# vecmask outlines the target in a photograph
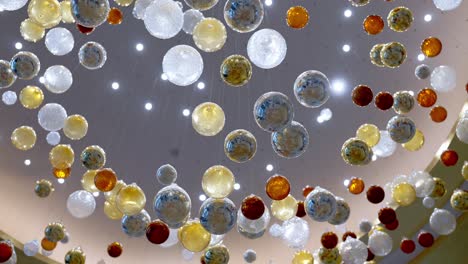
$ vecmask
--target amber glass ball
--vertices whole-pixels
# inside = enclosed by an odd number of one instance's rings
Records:
[[[441,53],[442,49],[442,43],[438,38],[434,37],[430,37],[423,40],[423,42],[421,44],[421,50],[424,55],[428,57],[435,57]]]
[[[159,220],[155,220],[148,224],[148,225],[146,229],[146,236],[148,240],[149,241],[154,244],[161,244],[165,242],[169,237],[170,231],[168,226],[163,222]]]
[[[123,250],[123,246],[118,242],[114,242],[110,244],[109,243],[107,250],[109,256],[113,258],[117,258],[118,257],[122,254]]]
[[[366,17],[363,23],[363,27],[367,34],[372,35],[376,35],[382,32],[384,28],[385,24],[384,21],[381,16],[375,15],[370,15]]]
[[[117,8],[111,8],[109,12],[107,20],[109,24],[113,25],[117,25],[122,23],[123,19],[123,14],[121,10]]]
[[[321,239],[321,243],[324,248],[331,249],[335,248],[338,243],[338,237],[335,233],[331,232],[326,232],[322,234]]]
[[[314,187],[310,186],[311,185],[307,185],[303,188],[302,193],[305,198],[306,196],[307,198],[308,194],[314,190]]]
[[[108,168],[104,168],[97,171],[94,181],[95,181],[95,185],[97,189],[103,192],[108,192],[113,190],[116,184],[118,179],[116,174],[112,169]]]
[[[265,205],[262,199],[258,196],[252,194],[252,195],[247,196],[242,202],[241,209],[242,214],[248,219],[253,220],[259,219],[264,214],[265,210]]]
[[[304,203],[303,201],[299,201],[298,204],[297,212],[296,213],[296,217],[300,217],[301,218],[305,216],[306,214],[305,210]]]
[[[437,99],[437,94],[433,89],[429,88],[424,88],[418,92],[417,99],[419,105],[423,107],[430,107],[434,105],[436,103]]]
[[[430,113],[430,116],[433,122],[439,123],[442,122],[446,120],[448,114],[446,109],[442,106],[436,106],[434,107],[433,107]]]
[[[432,246],[434,242],[434,238],[432,234],[428,232],[420,232],[418,236],[418,243],[423,247],[427,248]]]
[[[305,27],[308,23],[309,19],[309,15],[307,9],[301,6],[294,6],[290,8],[289,8],[286,15],[286,21],[288,26],[295,29],[301,29]]]
[[[266,187],[266,192],[269,197],[273,200],[282,200],[286,198],[289,195],[290,191],[290,184],[287,178],[283,176],[280,175],[276,175],[271,177],[267,180]]]
[[[348,191],[352,194],[353,194],[357,195],[363,192],[365,187],[365,183],[364,182],[361,178],[353,177],[350,181],[348,185]]]
[[[382,202],[385,197],[385,193],[382,187],[375,185],[371,186],[370,186],[366,194],[367,196],[368,201],[374,204],[378,204],[378,203]]]
[[[394,103],[393,95],[387,92],[380,92],[376,95],[375,100],[375,106],[379,109],[384,111],[389,109],[392,108],[392,107]]]
[[[353,103],[357,105],[358,106],[363,107],[368,105],[372,102],[373,98],[373,92],[371,88],[365,85],[358,85],[353,89],[352,93],[352,97]]]
[[[381,223],[385,225],[393,223],[397,218],[395,210],[389,207],[385,207],[381,209],[380,209],[378,214],[378,218]]]
[[[456,165],[456,164],[458,160],[458,155],[456,151],[452,150],[446,150],[441,154],[440,158],[441,162],[447,167]]]
[[[415,250],[416,246],[415,242],[413,240],[409,239],[403,239],[400,243],[400,247],[401,251],[407,254],[411,254]]]
[[[354,232],[349,231],[345,232],[342,236],[342,240],[343,242],[346,241],[347,238],[350,237],[354,238],[355,240],[357,237],[357,236]]]
[[[41,241],[41,246],[44,250],[48,251],[52,251],[56,248],[57,244],[58,243],[50,241],[46,238],[43,238]]]

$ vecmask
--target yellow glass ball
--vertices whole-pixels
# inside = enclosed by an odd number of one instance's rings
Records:
[[[196,132],[197,132],[201,135],[206,136],[213,136],[217,134],[224,128],[225,120],[225,115],[223,109],[218,105],[214,103],[210,102],[206,102],[197,106],[192,113],[192,125]]]
[[[119,6],[123,6],[126,7],[132,4],[134,0],[114,0],[116,4],[117,3]]]
[[[214,52],[219,50],[223,47],[225,43],[227,38],[227,34],[225,26],[222,22],[215,18],[205,18],[198,23],[194,28],[193,33],[193,39],[197,47],[202,50],[206,52]]]
[[[28,109],[35,109],[39,107],[42,103],[44,99],[44,95],[42,90],[39,87],[35,86],[26,86],[26,87],[22,89],[20,93],[19,98],[20,101],[23,106],[24,107]]]
[[[395,186],[392,190],[392,197],[393,199],[398,205],[403,206],[408,206],[414,202],[416,198],[416,192],[414,188],[411,184],[404,182]]]
[[[417,129],[415,134],[413,138],[409,141],[406,143],[402,144],[402,145],[406,150],[411,151],[417,151],[419,150],[423,147],[425,140],[424,134],[418,129]]]
[[[104,212],[107,217],[112,220],[120,220],[124,215],[117,207],[115,204],[107,201],[105,201],[104,206]]]
[[[116,197],[119,192],[122,188],[127,186],[127,185],[124,181],[120,180],[116,182],[115,188],[108,192],[105,192],[104,195],[105,199],[111,203],[115,203]]]
[[[360,126],[356,132],[356,137],[361,140],[365,142],[370,147],[377,145],[380,140],[380,131],[378,127],[372,124],[364,124]]]
[[[60,3],[56,0],[32,0],[29,4],[28,9],[28,13],[29,17],[45,28],[50,28],[54,27],[60,23],[61,19],[61,8]]]
[[[297,211],[298,205],[297,201],[292,195],[288,195],[285,199],[281,200],[276,200],[272,201],[271,207],[272,215],[278,219],[282,221],[285,221],[290,219],[295,216]]]
[[[314,262],[313,256],[312,255],[309,251],[305,250],[300,250],[295,253],[293,257],[292,264],[313,264]]]
[[[94,180],[95,176],[97,172],[96,170],[88,170],[88,171],[84,173],[82,178],[81,181],[81,182],[83,189],[91,193],[98,192],[100,192],[99,191],[95,185]]]
[[[211,240],[211,234],[202,226],[198,220],[194,220],[187,223],[179,229],[178,234],[178,238],[184,248],[190,251],[195,252],[200,252],[204,250],[204,249],[208,247]]]
[[[146,197],[142,189],[134,183],[126,186],[121,189],[116,196],[115,203],[119,211],[126,215],[135,215],[141,212],[144,208],[146,204]]]
[[[61,11],[62,22],[65,23],[75,23],[75,20],[72,14],[71,5],[71,1],[69,0],[65,0],[61,2],[60,1]]]
[[[88,123],[84,116],[78,115],[70,115],[72,116],[68,116],[65,122],[63,129],[64,134],[69,138],[73,140],[79,140],[85,136],[86,136],[88,129]]]
[[[451,206],[456,210],[464,212],[468,211],[468,191],[459,189],[455,189],[453,193],[450,200]]]
[[[468,180],[468,161],[465,161],[465,162],[462,168],[461,173],[464,179],[467,180]]]
[[[211,167],[206,170],[202,178],[202,188],[206,194],[210,197],[215,198],[224,198],[228,196],[233,190],[235,182],[234,176],[232,172],[227,168],[221,165],[217,165]]]
[[[36,42],[40,40],[44,37],[45,33],[45,28],[38,23],[33,20],[29,18],[23,21],[20,26],[20,33],[24,40],[32,42]]]
[[[65,169],[69,168],[73,165],[74,161],[74,152],[70,145],[60,144],[58,145],[57,145],[53,148],[52,149],[49,154],[49,160],[52,166],[53,167],[57,169]]]
[[[444,180],[440,178],[435,177],[434,176],[435,186],[430,196],[431,197],[435,199],[438,199],[444,196],[447,191],[446,184]]]
[[[31,127],[27,126],[22,126],[17,128],[12,132],[11,137],[11,141],[12,143],[17,149],[22,150],[28,150],[34,147],[36,140],[37,139],[35,130]]]

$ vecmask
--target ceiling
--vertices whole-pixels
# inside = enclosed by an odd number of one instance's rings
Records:
[[[155,172],[160,165],[170,163],[177,168],[179,175],[177,183],[188,191],[192,199],[192,215],[197,216],[201,202],[197,198],[202,193],[201,176],[208,167],[221,163],[233,171],[241,188],[229,197],[238,205],[244,196],[254,193],[268,200],[264,190],[265,180],[275,173],[285,175],[292,184],[292,195],[302,200],[301,190],[306,185],[321,186],[346,199],[353,210],[345,228],[356,231],[361,218],[374,219],[381,205],[370,205],[363,195],[351,196],[343,185],[344,180],[354,176],[362,177],[368,186],[375,184],[383,185],[397,175],[425,168],[448,135],[466,98],[465,74],[468,69],[468,34],[459,34],[466,31],[468,10],[466,1],[457,10],[446,13],[439,12],[430,0],[416,1],[374,1],[365,7],[355,8],[346,1],[273,1],[273,6],[265,7],[265,18],[260,28],[274,28],[287,39],[288,51],[285,61],[275,69],[265,70],[254,67],[251,81],[245,86],[237,88],[227,86],[219,79],[219,67],[223,59],[232,54],[246,55],[246,43],[251,34],[240,34],[228,28],[228,41],[221,51],[203,54],[205,69],[200,79],[207,87],[201,91],[195,86],[179,87],[161,79],[161,61],[166,51],[174,45],[183,44],[194,46],[192,37],[182,32],[170,40],[157,40],[147,32],[142,21],[134,19],[129,8],[124,8],[124,23],[118,26],[103,25],[88,36],[82,35],[73,26],[61,24],[74,32],[75,49],[64,57],[55,57],[48,52],[43,41],[34,44],[23,41],[19,32],[19,25],[27,16],[25,8],[15,12],[0,12],[2,30],[0,58],[8,61],[16,52],[14,43],[23,42],[23,50],[34,52],[41,61],[41,75],[48,66],[62,64],[73,72],[74,84],[70,90],[60,95],[52,94],[45,90],[45,101],[63,104],[68,113],[85,115],[89,123],[88,136],[77,142],[71,142],[62,135],[62,143],[70,143],[77,154],[88,145],[98,144],[106,150],[108,163],[126,183],[136,182],[145,191],[148,201],[146,209],[154,217],[151,207],[152,198],[162,186],[156,181]],[[157,263],[182,263],[181,245],[165,250],[142,239],[129,238],[121,231],[119,222],[108,220],[103,211],[104,196],[99,196],[96,212],[90,217],[83,220],[74,219],[66,210],[66,199],[71,192],[81,189],[80,180],[85,170],[77,161],[72,170],[72,175],[62,186],[54,180],[56,190],[48,199],[38,199],[33,191],[35,181],[42,178],[53,179],[48,158],[50,147],[45,141],[46,134],[37,123],[37,111],[24,109],[19,103],[13,106],[0,106],[1,124],[0,128],[1,170],[0,199],[4,200],[0,228],[22,242],[42,238],[44,228],[49,222],[62,221],[71,235],[69,245],[59,245],[52,257],[59,262],[70,248],[81,245],[87,255],[88,263]],[[438,57],[424,61],[431,67],[446,64],[455,67],[459,76],[456,90],[448,94],[439,94],[438,104],[447,108],[449,114],[447,120],[439,125],[429,119],[429,109],[416,108],[409,114],[426,137],[425,146],[415,154],[400,147],[392,157],[378,160],[365,167],[352,167],[344,163],[340,156],[341,144],[353,135],[362,123],[372,123],[383,129],[394,114],[391,110],[384,112],[372,106],[361,108],[354,105],[349,95],[354,86],[362,83],[372,87],[374,92],[408,90],[415,92],[430,85],[428,81],[417,80],[414,74],[421,41],[432,34],[442,40],[445,49]],[[287,160],[276,155],[270,145],[270,136],[257,127],[252,117],[252,107],[258,96],[269,91],[279,91],[289,96],[294,105],[295,119],[306,127],[310,136],[310,144],[306,153],[298,158]],[[297,76],[307,70],[320,70],[332,81],[341,81],[345,84],[343,92],[334,91],[329,101],[323,106],[331,109],[334,115],[330,121],[321,124],[316,121],[321,109],[307,109],[294,99],[292,85]],[[258,263],[288,263],[294,251],[267,234],[258,240],[247,240],[233,231],[226,236],[225,244],[230,248],[232,263],[241,263],[243,253],[248,247],[257,251]],[[204,101],[212,101],[222,106],[226,114],[226,124],[222,132],[213,137],[202,137],[193,130],[190,118],[182,115],[183,109],[191,109]],[[404,4],[414,12],[415,21],[409,32],[396,33],[387,28],[379,36],[368,36],[362,29],[362,21],[367,15],[376,14],[385,17],[391,9]],[[239,128],[247,129],[257,137],[258,150],[253,160],[241,165],[231,162],[223,153],[223,138],[231,131]],[[400,40],[407,48],[408,60],[398,69],[377,68],[370,63],[368,53],[373,44]],[[87,41],[97,41],[107,49],[108,59],[105,67],[96,71],[88,71],[77,62],[77,49]],[[25,152],[15,150],[9,139],[11,132],[20,125],[33,125],[38,135],[38,142],[32,150]],[[285,12],[292,5],[302,5],[308,9],[311,19],[305,30],[289,29],[285,22]],[[340,233],[344,230],[310,221],[311,235],[308,249],[319,248],[321,233],[328,230]],[[123,256],[112,261],[106,252],[107,244],[119,240],[125,247]],[[223,0],[214,8],[204,13],[205,17],[216,17],[222,20]],[[42,86],[37,78],[31,81],[17,81],[11,89],[18,92],[27,84]],[[347,19],[342,13],[349,8],[354,13]],[[138,42],[145,46],[141,53],[134,48]],[[343,44],[350,44],[351,50],[347,53],[342,51]],[[115,81],[120,83],[119,90],[112,90],[111,85]],[[148,102],[153,103],[153,110],[147,111],[144,106]],[[424,22],[425,14],[432,14],[432,21]],[[270,172],[265,169],[268,163],[275,168]],[[25,166],[24,159],[31,159],[31,165]]]

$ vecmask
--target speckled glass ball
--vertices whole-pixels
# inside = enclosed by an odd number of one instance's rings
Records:
[[[204,258],[205,264],[228,264],[230,259],[229,251],[226,246],[222,245],[216,245],[218,246],[213,246],[207,249],[204,254]]]
[[[368,201],[374,204],[378,204],[378,203],[382,202],[385,197],[385,192],[383,188],[379,186],[375,185],[371,186],[370,186],[366,194]]]
[[[66,253],[64,261],[65,264],[85,264],[86,260],[86,256],[85,254],[80,247],[79,247],[71,250]]]
[[[208,10],[215,6],[218,2],[220,0],[184,0],[186,4],[192,8],[197,10],[204,11]]]
[[[108,168],[103,168],[105,169],[101,169],[96,173],[94,181],[97,188],[99,190],[103,192],[108,192],[113,190],[116,185],[117,181],[117,176],[115,172],[112,169]]]
[[[324,222],[329,220],[335,215],[337,208],[337,202],[335,196],[329,191],[319,187],[317,187],[307,196],[304,202],[306,211],[309,216],[314,220],[318,222]]]
[[[394,116],[388,121],[387,126],[386,128],[389,133],[392,140],[400,144],[408,142],[413,138],[416,132],[416,126],[414,122],[408,117],[404,116]]]
[[[458,189],[454,191],[451,197],[450,202],[451,206],[456,210],[464,212],[468,211],[468,191],[459,189]]]
[[[245,251],[243,255],[244,260],[248,263],[252,263],[255,262],[256,258],[256,252],[254,250],[250,249],[249,249]]]
[[[237,211],[235,206],[233,202],[227,198],[217,199],[209,198],[203,202],[200,208],[200,223],[206,230],[212,234],[219,235],[225,234],[233,228],[236,223],[237,219]]]
[[[394,99],[392,95],[390,93],[386,92],[380,92],[376,95],[375,100],[375,106],[379,109],[383,111],[390,109],[393,105],[394,103]]]
[[[307,149],[309,142],[309,135],[307,131],[303,125],[295,121],[293,121],[290,126],[289,126],[271,134],[271,143],[274,151],[281,157],[290,159],[292,158],[296,158],[303,154]]]
[[[122,254],[123,250],[123,245],[118,242],[112,242],[114,243],[109,244],[107,248],[108,255],[113,258],[117,258],[118,257]]]
[[[100,169],[105,165],[106,161],[106,155],[105,151],[101,147],[96,145],[92,145],[85,148],[82,152],[80,156],[80,159],[83,166],[89,170],[95,170]]]
[[[372,64],[373,64],[376,66],[381,67],[385,67],[385,65],[382,61],[381,56],[381,52],[385,44],[375,44],[371,49],[369,55]]]
[[[355,87],[352,92],[352,99],[354,104],[358,106],[363,107],[368,105],[372,102],[373,98],[373,93],[371,88],[365,85],[362,85],[362,84]]]
[[[370,35],[376,35],[382,32],[384,28],[385,24],[381,16],[377,15],[370,15],[365,18],[363,23],[363,27],[366,33]]]
[[[414,19],[412,11],[409,9],[403,6],[392,9],[389,13],[387,19],[388,26],[394,31],[399,32],[403,32],[407,31],[410,27]]]
[[[320,262],[324,264],[337,264],[341,263],[342,259],[341,254],[340,256],[339,250],[338,248],[328,249],[321,247],[319,250],[318,255]]]
[[[43,180],[36,181],[36,184],[34,190],[35,193],[38,197],[43,198],[48,197],[54,190],[54,188],[51,182],[47,180],[41,179]]]
[[[446,184],[444,180],[440,178],[434,177],[435,185],[433,190],[429,197],[436,199],[443,197],[447,191],[447,189]]]
[[[317,108],[321,106],[327,102],[330,96],[330,84],[328,79],[326,75],[321,72],[313,70],[309,70],[304,72],[297,77],[294,83],[293,89],[296,99],[304,106],[311,108]]]
[[[257,143],[255,138],[253,134],[246,130],[240,129],[233,131],[226,136],[224,143],[224,151],[227,157],[231,160],[235,162],[240,163],[246,162],[252,159],[256,152],[257,147]]]
[[[150,242],[154,244],[161,244],[165,242],[169,237],[170,231],[168,226],[163,222],[159,220],[155,220],[148,224],[146,228],[146,236],[149,242]]]
[[[131,237],[140,237],[146,234],[146,228],[150,222],[151,218],[148,213],[144,210],[141,211],[141,212],[135,215],[129,216],[126,215],[122,218],[121,223],[121,227],[123,232],[127,235]]]
[[[395,210],[389,207],[385,207],[381,209],[380,209],[378,214],[378,218],[381,223],[385,225],[388,224],[390,224],[396,220],[397,218]]]
[[[409,239],[403,239],[400,243],[400,248],[403,253],[407,254],[411,254],[416,249],[416,245],[414,241]]]
[[[250,32],[256,29],[261,23],[263,19],[264,15],[264,10],[262,1],[258,0],[227,0],[224,9],[224,17],[227,25],[234,30],[238,32],[243,33]]]
[[[169,185],[175,182],[177,178],[177,171],[172,165],[168,164],[165,164],[158,168],[156,175],[158,182],[164,185]]]
[[[436,106],[432,108],[430,114],[430,118],[431,118],[433,122],[439,123],[445,121],[445,120],[447,117],[447,110],[442,106]]]
[[[437,93],[432,89],[428,88],[424,88],[418,92],[417,99],[419,105],[423,107],[430,107],[434,105],[436,103],[437,99]]]
[[[441,162],[447,167],[456,165],[456,164],[458,160],[458,155],[456,151],[452,150],[446,150],[441,154],[440,158]]]
[[[309,19],[309,15],[307,9],[301,6],[294,6],[290,8],[289,8],[286,14],[286,21],[288,26],[294,29],[301,29],[305,27],[308,23]]]
[[[418,234],[418,243],[423,247],[427,248],[432,246],[434,242],[434,238],[432,234],[428,232],[422,232]]]
[[[242,86],[248,83],[251,78],[252,74],[252,67],[250,61],[242,55],[231,55],[225,59],[222,63],[220,67],[220,71],[221,79],[227,84],[231,86],[238,87]]]
[[[328,220],[328,224],[329,223],[336,226],[339,225],[344,224],[348,219],[350,215],[351,211],[349,204],[342,198],[336,196],[336,200],[337,206],[335,214]]]
[[[104,47],[100,44],[96,42],[86,42],[80,49],[78,55],[80,64],[87,69],[94,70],[102,68],[106,62],[107,58],[107,53]]]
[[[429,78],[431,74],[431,69],[428,65],[422,64],[420,65],[418,65],[415,69],[415,75],[419,80],[423,80]]]
[[[64,224],[53,222],[55,223],[52,223],[48,224],[44,231],[45,238],[52,242],[58,242],[64,238],[65,236],[65,227],[62,225]]]
[[[265,205],[262,199],[258,196],[252,194],[244,198],[242,202],[241,209],[242,214],[248,219],[251,220],[256,220],[260,218],[264,214],[265,210]]]
[[[174,184],[163,188],[156,194],[154,200],[153,205],[156,217],[165,223],[171,228],[174,229],[182,227],[187,221],[190,216],[191,206],[191,201],[190,197],[185,190]]]
[[[338,243],[338,237],[335,233],[331,232],[326,232],[322,234],[321,239],[321,243],[324,248],[330,249],[335,248]]]
[[[85,0],[71,0],[71,11],[76,23],[89,28],[94,28],[103,24],[106,20],[108,16],[110,9],[109,0],[95,0],[91,1]]]
[[[274,175],[267,180],[266,185],[266,192],[269,197],[273,200],[282,200],[286,198],[289,194],[290,190],[290,184],[287,178],[283,176],[279,175]]]
[[[194,42],[198,48],[206,52],[214,52],[219,50],[223,47],[225,43],[227,38],[227,34],[226,29],[222,22],[215,18],[205,18],[198,22],[195,26],[192,33]]]
[[[390,42],[392,43],[385,44],[382,49],[380,55],[383,64],[388,67],[391,68],[396,68],[403,64],[406,59],[407,55],[406,47],[402,44],[397,42]]]
[[[259,97],[255,103],[253,110],[254,119],[259,127],[265,131],[270,132],[280,131],[282,129],[290,125],[294,117],[294,113],[293,106],[288,97],[282,93],[276,92],[268,92]]]
[[[414,107],[415,103],[415,100],[413,96],[407,91],[397,91],[393,96],[393,110],[398,114],[406,114],[410,112]]]
[[[430,58],[438,56],[441,53],[442,49],[442,43],[438,38],[434,37],[430,37],[423,40],[423,42],[421,44],[421,50],[422,52],[425,56]]]
[[[370,163],[372,158],[373,153],[371,148],[363,141],[356,138],[352,138],[345,141],[341,149],[341,156],[345,162],[351,165],[361,166],[362,165],[366,165]]]
[[[20,79],[26,80],[30,80],[35,77],[36,77],[39,72],[41,67],[40,62],[37,56],[31,52],[27,52],[21,51],[13,56],[10,62],[10,67],[13,73]]]
[[[7,88],[11,86],[16,80],[16,75],[15,75],[10,67],[10,63],[6,61],[2,60],[0,60],[0,88]]]

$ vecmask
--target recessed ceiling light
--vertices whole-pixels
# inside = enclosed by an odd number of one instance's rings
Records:
[[[344,44],[342,48],[343,51],[347,53],[348,52],[349,52],[351,48],[349,44]]]
[[[265,5],[267,6],[271,6],[273,2],[272,0],[265,0]]]
[[[182,112],[183,116],[187,117],[188,116],[190,115],[190,110],[188,109],[184,109]]]
[[[425,59],[425,55],[423,54],[419,54],[417,58],[418,58],[418,61],[424,61]]]
[[[144,49],[144,45],[141,43],[137,43],[135,47],[137,51],[143,51]]]
[[[118,82],[113,82],[112,85],[111,84],[113,90],[118,90],[120,86]]]
[[[19,50],[20,50],[24,47],[23,46],[21,42],[16,42],[15,44],[15,48]]]
[[[199,196],[199,200],[203,202],[204,201],[207,199],[206,195],[202,194],[200,195]]]
[[[235,183],[234,185],[234,189],[237,190],[239,190],[241,186],[240,185],[239,183]]]
[[[427,13],[424,17],[424,21],[429,22],[432,20],[432,15],[428,14]]]
[[[346,86],[344,81],[340,79],[339,79],[332,81],[331,85],[331,89],[334,93],[339,95],[344,93],[345,92],[345,88]]]
[[[148,102],[145,104],[145,109],[148,111],[152,110],[153,106],[152,103]]]
[[[321,110],[320,115],[322,117],[323,121],[328,121],[332,118],[333,114],[331,110],[329,108],[325,108]]]
[[[349,179],[345,179],[343,183],[345,187],[349,187],[347,186],[350,184],[350,180]]]
[[[57,179],[57,181],[59,184],[63,184],[65,181],[65,179]]]
[[[168,78],[167,74],[163,73],[161,75],[161,79],[164,80],[168,80]]]
[[[344,16],[348,18],[352,16],[352,11],[350,9],[346,9],[344,12]]]
[[[271,172],[274,168],[272,164],[268,164],[266,167],[266,170],[270,172]]]
[[[42,84],[46,83],[45,82],[45,78],[43,76],[39,78],[39,82]]]
[[[26,165],[27,166],[31,165],[31,160],[27,159],[24,161],[25,166]]]
[[[204,82],[200,82],[197,84],[197,88],[201,90],[203,90],[205,87],[205,83]]]

